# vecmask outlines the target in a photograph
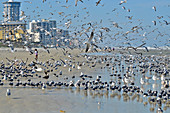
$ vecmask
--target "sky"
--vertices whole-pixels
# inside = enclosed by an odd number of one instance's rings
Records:
[[[46,19],[57,20],[57,28],[61,28],[70,31],[70,35],[74,38],[78,38],[85,42],[89,38],[84,34],[85,30],[83,29],[91,28],[86,33],[90,35],[91,30],[95,29],[95,35],[96,43],[111,46],[128,46],[132,45],[137,47],[143,43],[146,43],[146,46],[150,46],[154,47],[161,46],[170,46],[170,0],[127,0],[127,3],[119,4],[122,0],[101,0],[100,4],[96,5],[97,0],[83,0],[83,3],[79,1],[76,7],[75,4],[75,0],[68,0],[68,3],[66,3],[66,0],[46,0],[43,4],[43,0],[13,0],[22,2],[21,9],[27,17],[25,20],[28,24],[31,20]],[[7,0],[0,0],[0,11],[1,13],[0,20],[3,20],[3,6],[2,2],[4,2]],[[104,34],[103,39],[99,41],[100,31]],[[105,27],[111,29],[107,32],[101,28],[105,28]],[[64,24],[69,22],[71,21],[69,28]],[[118,28],[113,25],[113,23],[117,23],[119,27]],[[132,28],[137,26],[137,30],[133,31]],[[151,7],[156,6],[156,11]],[[157,21],[155,26],[152,21]],[[60,16],[59,12],[63,12]],[[167,26],[165,20],[169,24]],[[83,33],[82,36],[78,33]],[[122,8],[124,5],[125,9]],[[130,12],[127,11],[129,8]],[[91,25],[87,23],[91,23],[92,27]],[[86,24],[82,27],[82,26],[83,24]],[[160,17],[160,19],[157,18]]]

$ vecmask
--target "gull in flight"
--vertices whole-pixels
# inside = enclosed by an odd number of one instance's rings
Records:
[[[100,5],[101,0],[97,1],[99,2],[96,2],[96,6],[98,6],[99,3]]]
[[[155,10],[153,11],[156,11],[156,7],[154,6],[151,8]]]
[[[118,4],[121,5],[124,3],[127,3],[127,0],[123,0],[125,1],[122,1]]]
[[[77,6],[78,1],[81,1],[83,4],[83,0],[76,0],[75,2],[75,6]]]
[[[90,37],[86,34],[88,33],[85,33],[89,39],[88,40],[86,43],[85,41],[86,47],[85,53],[86,51],[87,53],[90,47],[90,44],[93,38],[94,34],[94,29],[91,33]]]

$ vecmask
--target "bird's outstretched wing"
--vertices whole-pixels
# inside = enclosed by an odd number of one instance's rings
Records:
[[[88,43],[86,43],[86,48],[85,52],[87,52],[89,50],[90,44]]]
[[[93,42],[91,45],[95,46],[97,48],[99,47],[95,44]]]
[[[94,33],[93,31],[92,31],[88,41],[89,42],[93,39]]]
[[[145,51],[149,52],[149,50],[146,46],[142,46],[147,50]]]
[[[147,43],[144,43],[140,45],[137,47],[141,47],[145,45]]]
[[[60,59],[65,66],[66,63],[61,59]]]
[[[89,36],[85,31],[86,36],[89,38]]]

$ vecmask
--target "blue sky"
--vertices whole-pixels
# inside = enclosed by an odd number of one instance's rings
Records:
[[[127,0],[127,3],[120,5],[119,4],[121,0],[102,0],[98,6],[95,5],[98,0],[83,0],[83,3],[79,2],[77,7],[74,6],[76,0],[68,0],[69,2],[67,3],[63,0],[46,0],[45,4],[42,1],[44,0],[13,0],[22,2],[21,10],[25,11],[25,14],[31,19],[27,18],[26,21],[28,22],[32,20],[43,19],[47,19],[49,18],[57,21],[57,28],[67,29],[65,23],[71,20],[72,22],[69,28],[70,34],[72,35],[82,30],[81,25],[85,23],[89,23],[90,22],[98,25],[95,25],[96,39],[98,39],[97,35],[101,29],[99,29],[103,27],[107,27],[112,31],[108,32],[102,31],[105,36],[104,42],[106,45],[117,46],[121,45],[125,46],[129,45],[127,43],[137,46],[145,42],[147,46],[153,46],[157,45],[160,46],[164,46],[165,44],[170,45],[170,31],[170,24],[166,25],[164,20],[170,23],[170,0]],[[142,27],[138,30],[138,34],[136,31],[132,33],[127,34],[126,36],[122,35],[129,31],[131,32],[132,27],[136,26],[139,25],[138,27]],[[118,23],[123,29],[113,27],[112,22]],[[3,11],[3,7],[2,2],[7,0],[1,0],[0,9],[1,15]],[[85,35],[78,36],[78,38],[87,39]],[[156,6],[157,11],[154,11],[151,7]],[[157,22],[156,26],[153,25],[152,20]],[[158,19],[157,16],[163,16],[163,19]],[[57,13],[59,12],[64,12],[62,16]],[[0,20],[4,20],[2,16],[0,16]],[[127,18],[133,16],[131,20]],[[90,27],[87,24],[85,27],[86,28]],[[119,32],[119,35],[114,36],[114,35]],[[126,10],[121,7],[125,6]],[[126,11],[130,8],[130,12]],[[31,4],[26,1],[32,2]],[[67,8],[64,6],[70,6]],[[117,9],[114,12],[113,9]],[[144,33],[147,36],[143,36]],[[99,22],[102,20],[102,23]],[[140,29],[143,28],[143,30]]]

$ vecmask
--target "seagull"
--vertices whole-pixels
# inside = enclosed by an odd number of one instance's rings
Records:
[[[77,68],[79,70],[82,68],[78,65]]]
[[[19,29],[24,30],[20,27],[22,26],[21,25],[17,26],[15,29],[14,27],[14,31],[17,30],[21,30]]]
[[[127,3],[127,0],[123,1],[122,1],[118,4],[121,5],[124,3]]]
[[[49,78],[49,75],[46,70],[45,72],[44,70],[45,76],[42,78],[47,79]]]
[[[98,6],[99,3],[100,5],[101,0],[97,1],[99,2],[96,2],[96,6]]]
[[[83,1],[81,0],[76,0],[75,2],[75,6],[77,6],[77,2],[80,1],[83,3]]]
[[[10,96],[11,94],[10,89],[7,89],[6,96]]]
[[[156,21],[152,21],[154,25],[156,25]]]
[[[43,4],[45,1],[47,0],[43,0]]]
[[[86,43],[85,41],[86,47],[85,53],[86,51],[87,53],[90,47],[91,40],[93,39],[94,33],[94,29],[91,33],[90,37],[85,33],[89,39],[88,40]]]
[[[70,73],[72,71],[70,67],[68,70]]]
[[[25,14],[25,12],[23,11],[21,11],[21,15],[19,16],[24,16]]]
[[[62,75],[62,71],[60,69],[59,75]]]
[[[130,20],[132,20],[132,17],[134,16],[125,16]]]
[[[155,10],[153,11],[156,11],[156,7],[154,6],[151,8]]]
[[[170,23],[169,24],[166,20],[162,20],[167,24],[165,25],[169,25]]]
[[[112,31],[110,29],[106,27],[102,27],[101,29],[105,30],[107,32]]]
[[[100,30],[99,33],[100,31],[100,36],[98,33],[99,39],[102,43],[103,41],[103,34]]]
[[[157,16],[158,19],[162,19],[164,17],[162,16]]]
[[[33,52],[30,46],[23,46],[23,47],[25,50],[30,52],[30,55],[34,54],[33,53]]]
[[[127,12],[130,12],[132,10],[128,9]]]
[[[146,46],[142,46],[147,50],[145,51],[149,52],[149,50]]]
[[[38,68],[36,69],[35,70],[35,71],[40,72],[44,71],[43,70],[42,68]]]
[[[22,16],[20,19],[20,21],[23,20],[25,20],[27,16]]]
[[[49,49],[46,49],[48,48],[43,45],[41,45],[47,52],[49,55],[50,53]]]
[[[70,26],[72,22],[70,21],[69,21],[65,23],[65,25],[67,28],[67,30]]]
[[[61,15],[65,12],[58,12],[59,15]]]
[[[47,87],[45,83],[43,83],[42,87],[42,91],[43,90]]]
[[[122,5],[122,9],[126,10],[127,9],[123,6]]]
[[[13,44],[9,44],[8,46],[10,47],[12,54],[14,52],[14,48]]]
[[[117,24],[119,23],[114,22],[113,21],[112,25],[117,28],[124,29]]]

